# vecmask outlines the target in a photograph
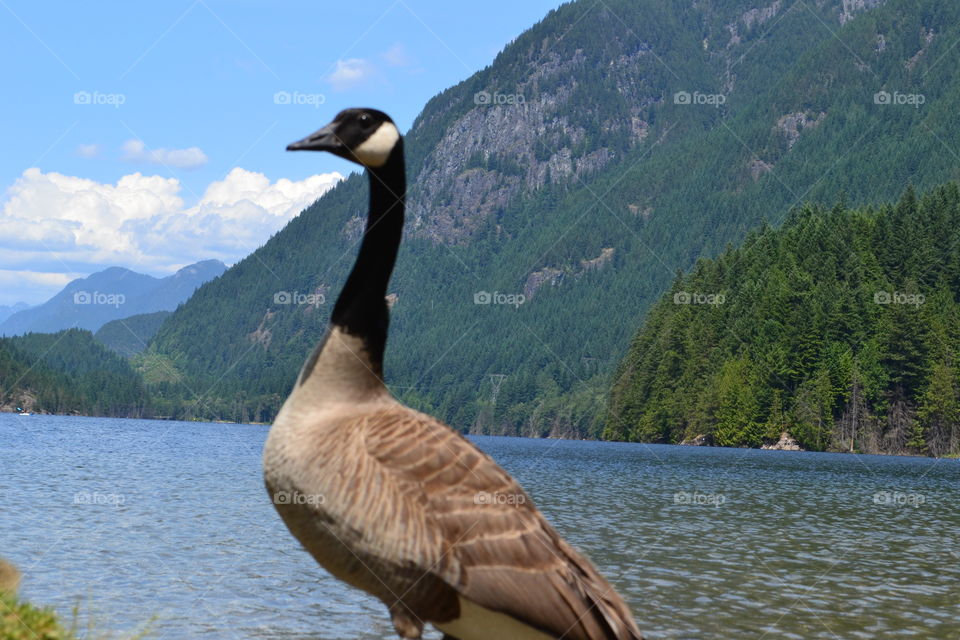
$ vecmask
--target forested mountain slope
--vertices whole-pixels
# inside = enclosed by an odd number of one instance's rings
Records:
[[[96,331],[107,322],[135,315],[160,311],[171,311],[187,299],[202,284],[220,275],[227,269],[220,260],[205,260],[182,268],[170,276],[158,278],[121,267],[111,267],[86,277],[75,279],[50,299],[42,304],[15,312],[0,323],[0,335],[13,336],[33,332],[55,332],[70,328],[78,328]]]
[[[113,352],[127,358],[131,358],[145,349],[149,341],[157,332],[171,312],[167,311],[158,311],[153,313],[141,314],[112,321],[105,324],[94,334],[94,338]]]
[[[697,264],[691,273],[680,277],[654,307],[623,362],[614,385],[605,435],[609,438],[673,443],[702,434],[725,446],[758,446],[788,431],[807,448],[890,453],[960,454],[960,188],[953,182],[918,199],[910,188],[896,205],[862,209],[804,207],[792,213],[784,228],[752,232],[743,246]]]
[[[597,436],[602,422],[610,375],[652,303],[677,272],[737,241],[766,219],[776,226],[791,208],[805,201],[833,202],[842,191],[851,205],[893,199],[909,180],[922,189],[955,178],[960,132],[952,123],[959,106],[960,6],[928,0],[711,3],[687,0],[613,0],[565,4],[510,44],[490,66],[430,101],[406,137],[411,184],[407,233],[392,286],[396,295],[386,377],[396,394],[462,428],[478,432]],[[356,174],[337,186],[249,257],[200,290],[165,322],[144,357],[166,414],[268,421],[279,407],[306,354],[322,334],[330,308],[352,262],[366,206],[366,179]]]
[[[28,411],[66,414],[71,413],[119,417],[144,417],[150,415],[150,400],[140,377],[125,360],[97,342],[89,331],[71,329],[52,334],[31,334],[10,338],[0,338],[0,406],[5,410],[12,410],[19,406]]]

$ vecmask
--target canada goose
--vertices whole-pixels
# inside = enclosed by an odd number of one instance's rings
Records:
[[[400,638],[420,638],[425,623],[433,623],[449,640],[596,639],[638,639],[642,637],[625,603],[591,563],[562,539],[510,475],[463,436],[437,420],[397,402],[382,381],[382,363],[388,327],[387,288],[402,235],[406,186],[402,136],[388,115],[374,109],[346,109],[332,123],[286,149],[327,151],[366,167],[371,191],[369,216],[358,258],[332,311],[328,332],[307,360],[292,391],[271,427],[264,451],[265,482],[275,506],[291,532],[323,567],[336,577],[379,598],[387,607]]]

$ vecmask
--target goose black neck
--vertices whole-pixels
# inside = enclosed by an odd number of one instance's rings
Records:
[[[402,140],[397,143],[388,160],[382,167],[368,168],[370,197],[368,218],[358,257],[332,312],[331,323],[351,334],[363,339],[375,373],[382,378],[382,362],[387,335],[389,315],[385,297],[402,236],[406,186]]]

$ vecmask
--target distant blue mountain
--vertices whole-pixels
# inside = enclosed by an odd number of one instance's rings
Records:
[[[116,266],[71,282],[61,291],[46,302],[35,307],[18,310],[4,319],[0,325],[0,335],[11,336],[29,333],[51,333],[70,328],[78,328],[96,331],[107,322],[135,315],[160,311],[173,311],[178,305],[187,300],[200,285],[219,276],[227,269],[219,260],[206,260],[188,266],[165,278],[157,278]]]
[[[28,304],[21,302],[19,302],[13,305],[0,305],[0,323],[1,323],[14,314],[18,312],[29,308]]]

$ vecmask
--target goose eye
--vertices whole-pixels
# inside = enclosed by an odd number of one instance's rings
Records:
[[[364,124],[368,124],[370,120],[370,116],[367,114],[361,114],[359,118],[360,122]]]

